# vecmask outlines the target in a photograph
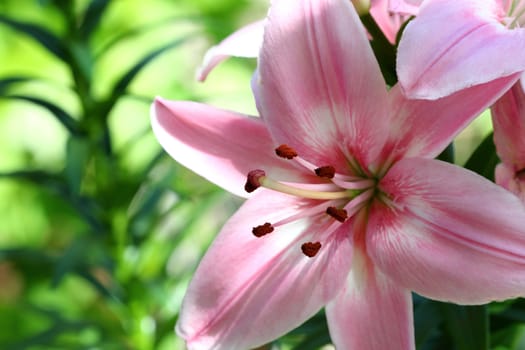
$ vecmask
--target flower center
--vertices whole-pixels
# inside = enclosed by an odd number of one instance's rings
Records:
[[[248,173],[244,189],[248,192],[254,192],[257,188],[262,187],[297,197],[312,200],[308,207],[291,216],[274,223],[266,223],[253,227],[252,232],[254,236],[260,238],[274,232],[278,227],[303,218],[321,218],[328,215],[331,219],[323,231],[328,234],[334,231],[340,225],[353,216],[368,205],[376,192],[376,179],[357,176],[351,176],[338,173],[333,165],[325,165],[318,167],[301,158],[295,150],[287,145],[281,145],[275,149],[276,155],[287,160],[293,160],[319,178],[321,182],[310,184],[286,183],[278,181],[269,177],[263,169],[254,169]],[[302,243],[301,249],[304,255],[311,258],[315,256],[321,248],[322,244],[320,241]],[[355,161],[351,165],[355,167]]]
[[[506,17],[503,22],[509,28],[517,28],[522,26],[525,22],[525,0],[507,0],[506,7],[505,5],[506,11]]]

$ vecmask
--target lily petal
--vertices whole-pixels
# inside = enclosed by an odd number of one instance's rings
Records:
[[[203,62],[197,73],[197,79],[204,82],[211,70],[223,61],[232,56],[236,57],[255,58],[258,56],[263,38],[264,26],[265,20],[261,20],[249,24],[233,33],[222,41],[217,45],[209,49],[205,55]]]
[[[435,160],[413,158],[402,160],[395,164],[380,182],[379,187],[391,200],[391,204],[373,203],[367,234],[368,254],[381,271],[406,288],[429,298],[463,304],[478,304],[521,296],[525,288],[525,207],[516,196],[474,173],[453,165]]]
[[[516,84],[495,103],[492,108],[492,118],[494,129],[494,140],[498,155],[502,161],[510,166],[515,167],[515,172],[525,168],[525,94],[520,83]]]
[[[324,0],[303,1],[274,1],[270,10],[258,70],[252,85],[258,108],[275,139],[292,146],[303,157],[315,164],[331,164],[339,171],[346,171],[348,158],[344,156],[348,151],[363,164],[370,153],[379,150],[386,132],[384,107],[386,100],[386,88],[376,60],[373,54],[364,29],[350,1]]]
[[[390,136],[384,150],[384,157],[411,157],[415,156],[432,158],[438,155],[453,140],[456,135],[484,110],[494,102],[518,79],[519,75],[512,76],[498,79],[489,83],[475,86],[434,101],[408,99],[401,91],[399,85],[394,86],[389,92],[390,104],[389,112],[393,114],[390,126]]]
[[[407,25],[399,45],[397,61],[397,70],[400,84],[409,98],[436,99],[465,88],[517,73],[525,70],[525,28],[508,29],[504,24],[505,14],[499,1],[495,0],[436,0],[425,0],[417,17]]]
[[[248,172],[255,169],[263,169],[270,175],[284,181],[299,182],[309,177],[306,173],[303,177],[300,169],[296,169],[293,162],[288,162],[276,156],[274,151],[275,146],[262,120],[192,102],[178,101],[173,101],[157,98],[152,106],[151,115],[152,128],[158,140],[163,147],[176,161],[212,182],[232,193],[242,197],[247,197],[244,186]]]
[[[501,163],[496,166],[495,171],[495,179],[496,183],[506,189],[515,194],[520,198],[523,203],[525,203],[525,180],[523,177],[524,175],[519,176],[516,171],[514,167],[511,167],[504,163]]]
[[[392,4],[392,0],[371,0],[370,13],[381,30],[390,43],[395,44],[396,40],[397,34],[404,22],[408,17],[402,14],[402,9],[396,8],[396,11],[391,11]]]
[[[398,350],[406,350],[415,349],[414,338],[412,303],[410,291],[400,287],[373,266],[369,258],[356,250],[352,264],[352,269],[345,287],[337,297],[326,306],[326,313],[331,337],[337,349]]]
[[[253,226],[266,222],[274,223],[298,212],[312,203],[290,196],[260,189],[239,210],[226,224],[202,260],[186,294],[177,328],[178,334],[187,341],[189,349],[220,349],[229,350],[253,348],[274,339],[299,325],[314,314],[340,290],[349,271],[352,257],[352,248],[348,234],[348,221],[328,236],[323,232],[301,221],[277,227],[274,232],[259,238],[254,237],[250,231]],[[326,239],[317,255],[311,259],[301,253],[301,244],[320,237],[316,232]]]
[[[390,11],[398,13],[413,15],[417,15],[419,11],[419,8],[423,2],[423,0],[389,0],[389,7]]]

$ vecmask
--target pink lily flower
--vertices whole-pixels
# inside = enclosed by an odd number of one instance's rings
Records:
[[[399,45],[397,61],[397,69],[399,80],[404,92],[411,98],[436,99],[474,85],[485,83],[498,78],[525,71],[525,5],[525,0],[425,0],[421,6],[418,16],[407,25]],[[419,54],[413,54],[409,47],[420,46]]]
[[[212,70],[219,64],[230,57],[253,58],[258,57],[259,51],[262,44],[265,21],[259,20],[243,27],[231,34],[218,44],[209,49],[206,53],[202,63],[196,72],[197,80],[204,81]],[[369,9],[370,13],[385,36],[391,43],[395,43],[398,31],[409,16],[415,14],[417,6],[413,4],[416,0],[370,0]],[[367,1],[359,0],[354,0],[356,6],[364,12],[366,11]]]
[[[391,12],[405,14],[414,16],[418,14],[419,10],[419,8],[424,0],[389,0],[389,9]]]
[[[495,176],[496,183],[500,185],[519,196],[525,204],[525,94],[520,84],[516,84],[491,107],[494,132],[494,139],[498,155],[502,162],[496,167]]]
[[[255,118],[193,102],[156,99],[152,107],[152,127],[160,143],[174,159],[227,190],[249,198],[224,226],[201,262],[187,290],[176,329],[190,349],[246,349],[262,345],[295,328],[325,306],[331,338],[338,349],[381,350],[414,349],[411,291],[434,299],[466,304],[478,304],[525,294],[525,208],[515,195],[469,171],[434,159],[458,132],[516,81],[517,77],[501,78],[489,84],[472,87],[437,101],[407,100],[396,85],[388,91],[360,21],[349,1],[327,0],[275,1],[269,13],[253,89],[261,118]]]
[[[203,61],[197,72],[197,79],[200,81],[204,81],[210,72],[214,68],[220,63],[230,57],[257,58],[262,43],[264,27],[264,20],[260,20],[249,24],[245,26],[233,33],[218,44],[209,49],[206,53]]]
[[[404,1],[400,0],[372,0],[371,2],[370,13],[381,30],[390,43],[395,44],[399,30],[404,23],[410,16],[415,14],[415,6]]]

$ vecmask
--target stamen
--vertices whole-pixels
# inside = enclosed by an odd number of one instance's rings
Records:
[[[316,175],[320,177],[325,178],[331,179],[334,178],[335,174],[335,168],[332,166],[321,166],[323,167],[316,168],[315,171]]]
[[[266,175],[264,171],[259,169],[257,169],[249,172],[247,176],[247,180],[245,185],[244,188],[246,192],[250,193],[254,191],[261,186],[261,181]]]
[[[274,227],[269,223],[267,222],[262,225],[257,226],[252,229],[252,233],[257,237],[261,237],[270,233],[274,231]]]
[[[300,197],[314,199],[319,199],[324,200],[335,199],[352,198],[352,192],[347,190],[334,192],[321,191],[309,190],[295,187],[284,184],[273,180],[265,176],[263,176],[258,178],[258,181],[263,187],[275,190],[276,191]]]
[[[326,209],[326,213],[335,219],[340,222],[344,222],[348,217],[348,214],[346,210],[344,209],[339,209],[335,207],[331,206]]]
[[[356,190],[363,190],[374,187],[376,182],[372,179],[358,179],[350,181],[343,181],[335,177],[332,181],[334,184],[342,188]]]
[[[275,152],[279,157],[288,159],[292,159],[298,155],[298,154],[294,149],[289,146],[285,144],[283,144],[281,145],[275,149]]]
[[[348,204],[345,208],[347,211],[348,216],[351,217],[356,213],[374,196],[375,190],[374,188],[371,188],[353,198]]]
[[[310,258],[314,257],[319,251],[321,247],[322,246],[320,242],[306,242],[301,245],[301,249],[304,255],[305,255]]]

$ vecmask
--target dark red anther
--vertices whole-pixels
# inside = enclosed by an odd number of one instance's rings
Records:
[[[315,170],[316,175],[323,178],[328,178],[330,179],[334,177],[335,175],[335,168],[332,166],[323,166],[316,169]]]
[[[296,151],[291,147],[285,144],[283,144],[281,145],[275,149],[275,152],[279,157],[288,159],[292,159],[298,155]]]
[[[515,173],[515,177],[519,179],[520,180],[525,180],[525,168],[520,170],[519,170]]]
[[[274,227],[269,223],[267,221],[265,224],[257,226],[252,229],[252,233],[257,237],[261,237],[270,233],[274,231]]]
[[[335,207],[331,206],[326,209],[326,213],[335,219],[340,222],[344,222],[348,217],[347,211],[344,209],[339,209]]]
[[[315,256],[319,251],[321,247],[322,246],[320,242],[306,242],[301,245],[301,249],[304,255],[311,258]]]
[[[266,176],[265,172],[263,170],[257,169],[249,172],[247,176],[247,180],[245,185],[244,188],[246,192],[250,193],[254,191],[259,187],[261,186],[260,179],[262,177]]]

